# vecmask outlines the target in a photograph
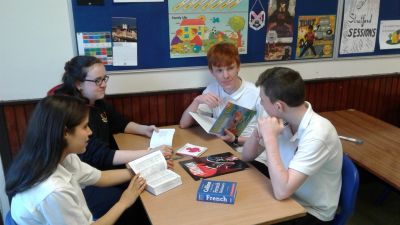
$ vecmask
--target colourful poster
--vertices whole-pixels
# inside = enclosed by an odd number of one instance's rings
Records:
[[[266,36],[265,57],[265,61],[272,60],[290,60],[292,53],[293,31],[295,11],[296,0],[269,0],[267,32]]]
[[[340,48],[340,54],[347,54],[358,53],[373,52],[375,48],[375,44],[377,35],[377,31],[379,12],[380,0],[345,0],[343,20],[341,39]]]
[[[247,48],[248,12],[249,5],[249,1],[241,0],[231,1],[233,0],[222,0],[216,1],[212,0],[198,1],[172,0],[168,0],[169,18],[169,33],[170,57],[175,58],[192,57],[205,56],[208,50],[213,44],[224,41],[234,43],[238,48],[239,54],[247,54]]]
[[[384,21],[380,21],[380,26],[379,41],[380,49],[400,49],[400,20],[382,20]]]
[[[320,15],[318,16],[299,16],[298,25],[298,34],[296,52],[296,59],[321,58],[331,58],[333,55],[333,48],[335,32],[335,27],[336,15]]]
[[[79,55],[94,56],[102,60],[103,64],[108,65],[112,65],[112,61],[113,61],[112,57],[111,38],[111,32],[79,32],[77,34],[78,53]]]

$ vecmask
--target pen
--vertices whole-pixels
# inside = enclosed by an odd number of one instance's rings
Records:
[[[345,140],[358,144],[362,144],[363,142],[363,140],[350,137],[342,136],[339,135],[339,138]]]

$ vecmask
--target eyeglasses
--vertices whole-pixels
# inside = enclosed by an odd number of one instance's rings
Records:
[[[85,79],[84,81],[94,82],[97,86],[101,86],[103,82],[107,83],[109,79],[109,77],[110,76],[106,75],[102,78],[98,78],[94,80]]]

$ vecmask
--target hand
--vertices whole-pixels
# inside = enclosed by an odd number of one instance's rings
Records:
[[[173,162],[172,158],[173,150],[171,146],[166,145],[162,145],[157,147],[152,149],[152,150],[157,151],[155,150],[160,150],[162,153],[167,162],[168,168],[169,169],[173,169]]]
[[[227,129],[224,129],[225,133],[224,135],[216,135],[220,138],[226,142],[231,143],[233,143],[235,140],[235,136],[232,132]]]
[[[139,177],[139,174],[136,174],[131,180],[127,188],[122,194],[119,201],[124,207],[129,208],[136,200],[141,193],[142,193],[146,186],[146,181],[141,177]]]
[[[166,158],[167,164],[167,168],[173,170],[174,166],[173,159],[171,158],[167,159]]]
[[[266,140],[269,138],[277,138],[284,128],[284,123],[282,119],[278,119],[277,117],[273,117],[269,116],[267,117],[263,117],[258,119],[258,124],[260,133],[264,140]]]
[[[153,131],[157,132],[160,130],[154,125],[148,125],[150,126],[145,126],[144,132],[144,136],[145,135],[150,138],[152,136],[153,132]]]
[[[214,108],[221,104],[221,101],[219,97],[213,93],[210,92],[208,93],[197,96],[194,100],[195,101],[199,104],[207,104],[209,108]]]
[[[161,150],[165,159],[166,159],[167,163],[168,169],[173,169],[173,164],[174,166],[172,158],[173,150],[171,146],[163,145],[162,147],[161,145]]]

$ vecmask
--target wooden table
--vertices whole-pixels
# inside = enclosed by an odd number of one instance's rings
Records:
[[[272,193],[272,187],[268,179],[252,166],[246,170],[215,177],[211,179],[220,180],[234,181],[238,182],[236,200],[234,205],[214,203],[196,201],[196,194],[200,181],[195,181],[181,166],[176,160],[174,163],[174,170],[181,175],[183,184],[158,196],[154,196],[148,192],[144,192],[141,196],[142,201],[150,219],[153,225],[186,224],[184,225],[225,224],[239,225],[258,224],[270,224],[291,219],[305,215],[305,209],[295,201],[291,199],[280,201],[274,199]],[[173,141],[173,149],[175,150],[187,142],[209,148],[202,156],[230,151],[237,155],[230,147],[221,140],[211,135],[206,134],[202,129],[198,127],[187,129],[181,129],[177,126],[167,127],[176,129]],[[149,139],[140,136],[127,134],[118,134],[114,136],[120,149],[142,149],[149,147]],[[185,160],[190,158],[186,157],[179,160]]]
[[[342,111],[324,112],[320,114],[325,118],[329,119],[336,128],[339,135],[354,137],[363,140],[363,144],[359,145],[342,139],[343,148],[344,152],[348,154],[350,158],[356,162],[357,164],[389,184],[398,190],[400,190],[400,128],[387,123],[357,110],[344,110]]]

